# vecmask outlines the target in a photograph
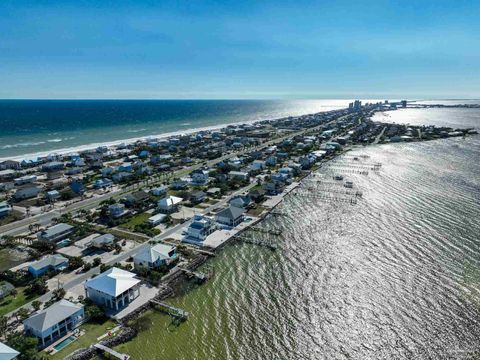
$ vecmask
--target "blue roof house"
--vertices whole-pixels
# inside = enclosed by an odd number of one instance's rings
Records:
[[[69,263],[67,258],[58,254],[50,255],[44,258],[29,265],[28,270],[35,278],[40,276],[49,271],[59,271],[67,268]]]
[[[49,307],[39,312],[32,315],[23,322],[26,335],[37,337],[39,340],[41,348],[47,346],[63,336],[80,325],[85,318],[84,305],[80,304],[76,304],[66,300],[62,299]]]

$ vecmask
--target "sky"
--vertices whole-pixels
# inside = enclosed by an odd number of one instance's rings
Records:
[[[0,98],[51,98],[168,99],[175,98],[212,99],[372,98],[480,98],[480,1],[421,1],[309,1],[301,0],[211,1],[205,0],[163,1],[83,1],[1,0],[0,5]]]

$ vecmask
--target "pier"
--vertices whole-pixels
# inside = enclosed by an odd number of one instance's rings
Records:
[[[273,243],[270,239],[262,239],[250,237],[243,235],[237,235],[236,238],[237,239],[245,243],[247,243],[265,247],[268,248],[273,251],[277,249],[277,245]]]
[[[130,358],[130,356],[126,354],[120,353],[99,343],[92,345],[97,349],[106,352],[115,357],[122,360],[129,360]]]
[[[266,229],[256,226],[253,226],[248,229],[250,230],[262,233],[272,235],[279,236],[283,233],[280,230]]]
[[[194,278],[200,283],[202,283],[206,281],[212,276],[213,272],[213,270],[210,271],[206,273],[202,272],[197,272],[193,271],[183,268],[179,267],[179,270],[183,272],[190,278]]]
[[[189,314],[188,312],[184,310],[159,301],[151,298],[150,303],[154,305],[156,309],[157,309],[181,321],[185,321],[188,318]]]

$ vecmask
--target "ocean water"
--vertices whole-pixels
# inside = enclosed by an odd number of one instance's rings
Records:
[[[368,176],[344,171],[344,176],[354,182],[354,191],[362,191],[363,197],[355,204],[323,200],[319,195],[341,196],[333,191],[346,189],[331,184],[333,175],[343,173],[338,168],[324,167],[316,178],[324,182],[311,181],[308,185],[313,188],[306,194],[305,189],[286,197],[282,209],[286,216],[271,218],[263,223],[262,227],[282,230],[282,237],[270,237],[280,248],[275,252],[255,245],[238,243],[228,247],[210,262],[215,268],[215,277],[202,286],[194,286],[167,301],[190,312],[190,318],[178,327],[172,325],[170,317],[154,312],[141,319],[143,330],[136,339],[117,348],[137,359],[313,359],[471,359],[480,352],[480,139],[476,136],[417,143],[380,145],[353,150],[353,154],[370,156],[361,163],[381,162],[383,166],[378,173],[370,171]],[[398,122],[417,123],[447,123],[480,127],[480,110],[407,110],[388,113]],[[269,237],[256,232],[255,237]]]
[[[348,100],[306,100],[284,101],[244,100],[73,100],[0,100],[0,158],[13,157],[27,157],[37,153],[45,154],[56,151],[64,151],[68,148],[90,148],[103,143],[121,142],[122,140],[146,137],[175,132],[184,132],[199,128],[212,127],[224,124],[271,119],[312,113],[342,108],[348,106]]]

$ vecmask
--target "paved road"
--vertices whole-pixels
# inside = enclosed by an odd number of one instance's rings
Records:
[[[62,288],[63,288],[67,291],[83,283],[94,275],[100,273],[100,267],[95,267],[88,271],[77,275],[71,280],[63,284]],[[207,213],[226,204],[231,198],[244,192],[247,191],[257,184],[252,183],[236,191],[230,195],[222,199],[218,202],[200,211],[202,213]],[[143,247],[148,245],[144,243],[128,250],[109,261],[105,262],[106,265],[110,265],[127,260],[127,259],[135,254]],[[190,225],[192,218],[190,220],[167,229],[161,234],[151,239],[154,240],[165,240],[173,234],[179,231],[183,228]],[[52,297],[54,292],[50,291],[36,299],[42,302],[48,302]],[[32,309],[31,302],[21,306],[31,311]],[[10,318],[19,308],[5,315]]]
[[[42,225],[48,225],[52,219],[62,214],[82,210],[86,210],[95,208],[103,201],[112,198],[120,198],[139,189],[140,187],[153,184],[162,181],[162,177],[156,177],[157,181],[155,182],[143,180],[135,185],[118,191],[109,193],[79,201],[61,209],[52,210],[52,211],[37,215],[18,221],[0,227],[0,236],[5,235],[17,235],[28,232],[28,226],[33,223],[38,223]],[[331,124],[348,116],[344,115],[328,122],[311,128],[301,130],[296,132],[292,132],[280,137],[275,138],[257,146],[243,149],[232,153],[228,153],[218,158],[201,163],[196,164],[186,168],[180,169],[169,175],[169,178],[183,176],[194,170],[201,168],[205,164],[210,167],[224,160],[247,153],[258,150],[262,148],[274,145],[294,136],[302,135],[319,129],[326,125]]]

